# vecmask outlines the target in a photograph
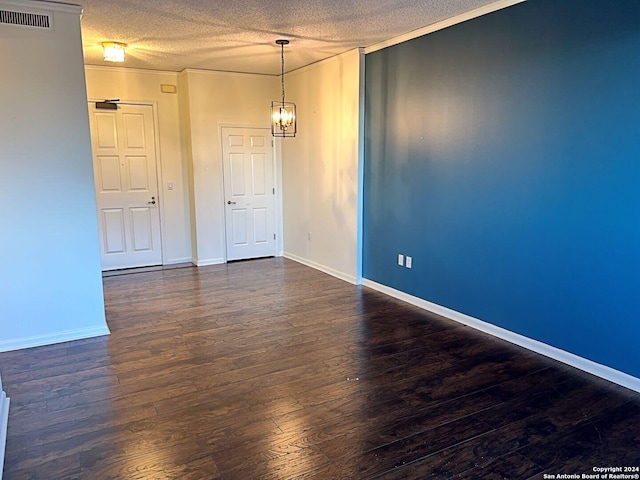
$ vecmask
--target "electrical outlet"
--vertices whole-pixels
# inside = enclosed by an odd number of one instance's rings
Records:
[[[406,256],[405,263],[406,268],[411,269],[412,267],[412,257],[408,256]]]
[[[399,266],[403,266],[404,264],[404,255],[402,254],[398,254],[398,264]]]

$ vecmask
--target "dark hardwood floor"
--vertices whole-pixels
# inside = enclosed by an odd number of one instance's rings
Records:
[[[628,390],[365,288],[356,287],[286,259],[264,259],[218,266],[176,269],[104,278],[105,297],[110,336],[0,354],[2,378],[11,401],[4,479],[256,479],[260,478],[383,479],[543,479],[545,474],[589,474],[595,466],[640,466],[640,394]]]

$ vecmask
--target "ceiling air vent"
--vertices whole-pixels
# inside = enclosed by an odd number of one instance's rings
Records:
[[[8,24],[22,26],[45,28],[51,28],[50,16],[41,14],[19,12],[4,10],[0,10],[0,24]]]

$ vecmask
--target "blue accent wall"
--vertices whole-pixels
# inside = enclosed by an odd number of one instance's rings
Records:
[[[532,0],[366,55],[366,70],[363,277],[640,377],[640,0]],[[413,256],[413,269],[397,265],[397,253]]]

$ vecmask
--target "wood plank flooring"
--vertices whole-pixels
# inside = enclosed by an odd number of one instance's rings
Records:
[[[403,303],[366,288],[356,287],[286,259],[264,259],[218,266],[166,270],[105,278],[105,303],[110,336],[0,354],[2,378],[11,401],[4,479],[371,479],[543,479],[544,475],[592,473],[593,466],[640,466],[640,394],[628,390]]]

